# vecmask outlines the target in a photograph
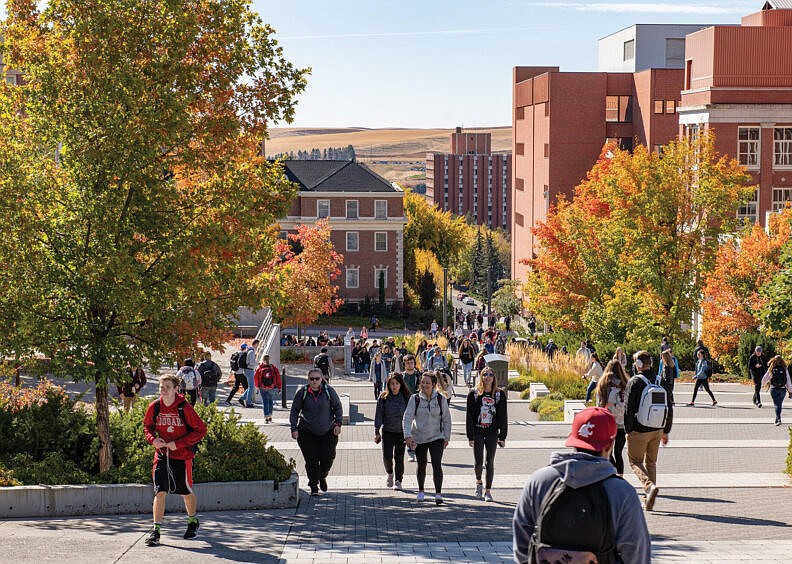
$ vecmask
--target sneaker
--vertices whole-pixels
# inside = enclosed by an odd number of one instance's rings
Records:
[[[689,402],[691,403],[686,404],[687,406],[694,407],[695,404],[693,402]]]
[[[425,494],[423,491],[419,491],[416,496],[416,501],[421,502],[423,502],[425,498]]]
[[[476,485],[475,493],[475,497],[478,499],[482,499],[483,485],[484,484],[478,483]]]
[[[243,407],[246,407],[246,405],[243,399],[242,400],[241,398],[237,400],[239,404]]]
[[[400,480],[396,480],[394,484],[393,489],[397,491],[401,491],[402,489],[402,484]]]
[[[392,473],[388,473],[390,474],[387,474],[386,485],[387,488],[392,488],[394,485],[394,478]]]
[[[435,502],[438,506],[443,504],[444,502],[443,498],[441,494],[435,494]]]
[[[780,426],[781,422],[780,419],[777,419],[775,422],[775,426]]]
[[[761,402],[759,402],[755,405],[759,408],[763,407],[762,406]]]
[[[652,511],[656,498],[659,492],[659,488],[653,483],[647,491],[646,496],[646,511]]]
[[[156,530],[157,529],[153,529],[148,536],[145,541],[146,546],[155,546],[159,545],[160,541],[160,531]]]
[[[415,462],[416,460],[415,455],[413,452],[409,452],[411,453],[408,453],[408,458],[409,462]]]
[[[713,400],[712,404],[713,406],[717,406],[718,402],[714,400]]]
[[[183,536],[184,539],[188,539],[193,538],[197,535],[197,531],[199,527],[199,522],[196,518],[196,520],[188,522],[187,528]]]
[[[311,486],[310,487],[310,495],[313,496],[319,496],[319,490],[317,486],[315,485]]]
[[[323,493],[328,491],[328,487],[327,482],[325,478],[321,478],[319,482],[319,487]]]

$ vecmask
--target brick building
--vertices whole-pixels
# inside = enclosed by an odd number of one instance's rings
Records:
[[[298,224],[314,224],[318,218],[328,218],[333,228],[331,239],[336,250],[345,256],[339,281],[339,296],[348,302],[361,302],[369,295],[375,302],[379,295],[379,272],[385,273],[385,296],[388,303],[403,300],[403,234],[406,221],[403,205],[404,191],[393,186],[363,165],[353,161],[313,160],[287,160],[284,164],[287,177],[299,186],[299,191],[286,217],[279,222],[282,230],[293,231]]]
[[[437,208],[459,215],[470,214],[477,224],[509,230],[511,226],[511,182],[512,172],[511,155],[507,153],[491,153],[491,133],[464,131],[459,126],[451,136],[450,153],[427,153],[426,176],[426,196]]]

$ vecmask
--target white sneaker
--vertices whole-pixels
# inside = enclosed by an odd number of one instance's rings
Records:
[[[493,498],[490,492],[486,492],[484,495],[484,501],[487,502],[492,502],[493,500]]]
[[[393,489],[397,491],[401,491],[402,489],[402,485],[401,481],[397,480],[396,480],[394,484]]]
[[[425,493],[422,491],[417,492],[416,501],[421,502],[423,502],[425,498]]]
[[[478,499],[482,499],[483,485],[484,484],[478,483],[476,485],[475,493],[475,497]]]
[[[648,511],[652,511],[659,489],[654,483],[649,488],[646,493],[646,497],[645,510]]]
[[[386,485],[387,488],[392,488],[394,484],[394,478],[392,473],[388,473],[390,474],[387,474]]]

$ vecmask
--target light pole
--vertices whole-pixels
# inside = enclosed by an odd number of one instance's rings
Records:
[[[445,266],[443,269],[443,301],[442,308],[443,330],[447,325],[447,301],[448,279],[448,270]]]

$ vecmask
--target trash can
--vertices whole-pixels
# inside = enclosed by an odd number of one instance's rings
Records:
[[[493,354],[489,354],[484,356],[484,359],[487,365],[493,370],[496,384],[499,388],[504,389],[508,386],[508,381],[509,355]]]

